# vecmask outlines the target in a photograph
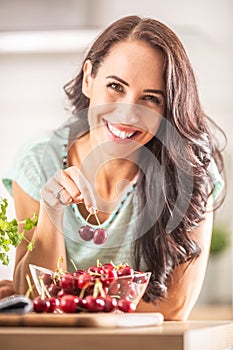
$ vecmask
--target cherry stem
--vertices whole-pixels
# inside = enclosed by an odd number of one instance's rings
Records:
[[[94,287],[93,296],[95,298],[97,298],[99,293],[100,293],[101,297],[104,298],[106,297],[106,294],[103,289],[102,284],[99,278],[96,278]]]
[[[41,300],[44,300],[45,298],[45,292],[43,286],[42,288],[42,284],[41,280],[42,282],[42,277],[39,277],[39,281],[41,286]]]
[[[76,265],[72,259],[70,259],[70,261],[72,264],[76,272],[77,269],[77,266]]]
[[[106,294],[103,289],[103,286],[100,280],[98,280],[98,283],[99,291],[102,297],[105,298],[106,296]]]
[[[101,273],[94,272],[90,271],[89,274],[92,276],[101,276]]]
[[[42,294],[41,292],[42,296],[42,300],[44,300],[46,294],[48,298],[51,298],[51,296],[46,287],[42,278],[39,279],[40,281],[41,286],[42,290]]]
[[[28,289],[26,293],[26,297],[29,297],[31,293],[33,298],[34,298],[33,286],[32,286],[30,278],[28,274],[26,274],[26,278],[28,285],[29,288]]]
[[[103,265],[101,264],[99,259],[97,259],[97,264],[96,265],[97,267],[101,267]]]
[[[121,268],[125,267],[127,265],[125,264],[120,263],[120,265],[119,263],[116,267],[115,265],[115,268],[117,271]]]
[[[96,219],[99,226],[100,228],[101,226],[101,225],[96,212],[94,214]]]
[[[60,256],[57,261],[57,269],[58,271],[62,269],[61,263],[64,263],[64,258]]]
[[[89,213],[89,214],[86,219],[86,221],[87,223],[90,217],[91,217],[92,213]]]
[[[99,286],[98,285],[99,279],[96,279],[95,282],[93,294],[94,299],[95,297],[96,299],[99,293]]]
[[[89,214],[86,219],[87,224],[89,219],[92,215],[94,215],[97,221],[99,228],[101,228],[101,224],[97,215],[97,212],[93,213],[95,214],[89,213]]]
[[[82,289],[79,295],[79,298],[82,299],[83,299],[85,292],[88,287],[93,285],[93,282],[87,282]]]
[[[117,265],[114,264],[112,260],[110,262],[113,266],[116,270]]]

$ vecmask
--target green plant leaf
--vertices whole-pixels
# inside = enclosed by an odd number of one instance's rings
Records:
[[[225,250],[231,244],[230,239],[230,233],[227,228],[223,225],[219,224],[215,224],[213,229],[212,236],[210,251],[210,254],[214,256],[215,255],[219,254]]]
[[[7,254],[11,247],[16,247],[24,240],[26,240],[24,233],[25,230],[29,231],[30,230],[37,225],[38,218],[35,213],[32,218],[28,218],[22,222],[20,222],[24,224],[23,231],[19,233],[19,222],[14,218],[13,220],[8,220],[6,212],[8,205],[7,199],[0,198],[0,262],[4,265],[9,265],[9,258]],[[34,247],[34,242],[28,242],[27,249],[31,251]]]

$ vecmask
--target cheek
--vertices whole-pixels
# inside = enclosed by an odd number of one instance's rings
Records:
[[[111,100],[110,99],[106,91],[106,89],[103,85],[96,81],[94,81],[94,82],[91,89],[89,97],[90,99],[90,106],[96,106],[101,105],[106,103]]]
[[[95,132],[102,133],[103,131],[104,126],[105,128],[105,122],[104,124],[103,118],[105,114],[106,104],[102,103],[103,104],[98,103],[100,104],[90,104],[88,112],[88,121],[91,131],[97,133]]]
[[[160,126],[162,118],[162,116],[156,113],[154,113],[151,117],[147,117],[144,123],[144,129],[149,137],[150,136],[151,138],[154,137],[158,130]]]

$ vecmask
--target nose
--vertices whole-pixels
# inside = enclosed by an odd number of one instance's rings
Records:
[[[131,125],[137,125],[139,124],[140,116],[140,110],[139,112],[140,106],[135,104],[136,103],[125,103],[121,102],[123,103],[117,103],[117,108],[115,112],[117,117],[118,122]]]

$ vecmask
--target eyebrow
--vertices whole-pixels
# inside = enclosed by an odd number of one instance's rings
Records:
[[[163,91],[161,90],[154,89],[156,90],[152,89],[147,89],[143,90],[143,92],[150,93],[159,94],[163,96],[165,99],[165,95]]]
[[[108,80],[108,78],[117,80],[118,81],[127,86],[129,86],[129,83],[128,83],[122,79],[114,75],[111,75],[106,77]]]
[[[162,90],[154,89],[146,89],[144,90],[143,91],[143,92],[148,93],[160,94],[161,95],[165,98],[165,95],[163,91]],[[127,86],[129,86],[129,83],[128,83],[124,80],[115,75],[109,75],[111,76],[107,76],[106,79],[113,79],[118,81]]]

